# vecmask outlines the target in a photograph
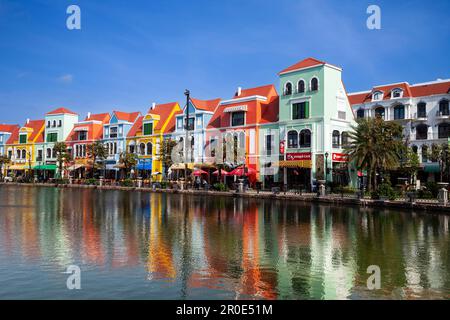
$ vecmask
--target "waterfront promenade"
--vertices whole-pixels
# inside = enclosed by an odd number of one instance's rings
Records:
[[[29,183],[1,182],[0,187],[7,186],[38,187],[63,188],[95,189],[100,190],[114,190],[155,193],[182,194],[197,196],[208,196],[215,197],[219,196],[228,197],[232,197],[269,199],[285,201],[293,201],[322,204],[328,204],[338,206],[354,206],[369,207],[404,210],[423,211],[432,214],[438,213],[450,215],[450,205],[441,204],[438,200],[426,199],[416,199],[411,202],[410,199],[404,198],[393,200],[373,200],[368,197],[359,198],[357,194],[328,194],[324,196],[320,196],[316,193],[278,192],[248,190],[241,193],[234,191],[226,191],[202,190],[190,189],[186,190],[163,188],[138,187],[134,186],[130,187],[105,185],[63,184],[41,183]]]

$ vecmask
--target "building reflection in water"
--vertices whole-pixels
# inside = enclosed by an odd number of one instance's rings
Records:
[[[448,216],[371,210],[367,209],[308,205],[302,203],[247,199],[155,194],[46,188],[8,188],[0,189],[0,257],[4,259],[13,258],[39,264],[48,268],[59,269],[76,262],[106,272],[114,270],[143,270],[148,275],[143,281],[154,283],[165,282],[177,291],[180,298],[209,297],[244,299],[288,299],[303,298],[326,299],[367,298],[381,297],[394,298],[448,297],[450,285],[449,270],[450,266]],[[378,291],[367,291],[367,268],[370,264],[380,266],[382,273],[382,289]]]

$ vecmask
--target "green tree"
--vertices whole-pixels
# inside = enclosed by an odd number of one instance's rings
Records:
[[[10,164],[11,160],[10,161],[9,157],[2,155],[0,155],[0,180],[4,181],[3,180],[3,176],[4,168],[5,167],[9,164]]]
[[[137,165],[138,160],[137,155],[133,153],[123,152],[120,155],[119,162],[123,167],[127,176],[128,176],[131,169]]]
[[[380,117],[374,118],[366,118],[358,120],[357,126],[353,126],[349,133],[350,143],[345,148],[346,153],[348,153],[350,161],[354,163],[358,170],[367,170],[368,180],[368,186],[370,192],[373,189],[377,190],[377,174],[383,174],[388,170],[399,168],[402,150],[404,150],[403,133],[403,129],[400,124],[393,122],[386,122]]]
[[[102,166],[98,164],[98,161],[102,161],[106,159],[107,155],[107,151],[105,146],[104,145],[104,144],[99,141],[95,141],[95,142],[87,146],[87,153],[88,157],[92,160],[92,178],[94,178],[95,174],[95,170],[102,167]]]
[[[408,175],[411,183],[412,182],[414,184],[416,180],[417,174],[420,168],[420,162],[418,154],[410,147],[405,147],[401,161],[399,170],[406,175]]]
[[[158,156],[162,163],[164,173],[164,177],[167,177],[168,173],[168,169],[173,165],[173,161],[171,155],[173,150],[177,144],[177,141],[173,139],[169,138],[170,139],[163,139],[159,142],[160,144],[159,152]]]
[[[63,166],[67,164],[71,161],[71,156],[69,152],[67,150],[67,145],[63,142],[56,142],[54,146],[54,151],[56,152],[57,158],[58,169],[58,173],[57,177],[64,178],[62,174],[63,170]]]

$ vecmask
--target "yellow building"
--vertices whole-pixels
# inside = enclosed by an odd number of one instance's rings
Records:
[[[26,124],[11,135],[6,144],[6,153],[11,160],[11,163],[7,166],[7,170],[11,173],[15,174],[16,176],[31,172],[33,168],[43,158],[42,149],[38,147],[43,145],[44,140],[45,120],[27,120]]]
[[[174,102],[175,103],[159,104],[160,105],[153,104],[145,116],[140,117],[135,123],[128,134],[127,139],[127,148],[128,152],[137,154],[138,158],[138,163],[135,169],[137,170],[138,176],[155,181],[161,181],[163,177],[163,164],[161,158],[161,146],[163,142],[163,138],[164,134],[173,131],[175,126],[175,116],[181,113],[182,111],[178,103]]]

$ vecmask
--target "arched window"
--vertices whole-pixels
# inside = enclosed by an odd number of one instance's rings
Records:
[[[17,150],[17,159],[20,159],[21,157],[21,151],[19,150]]]
[[[357,112],[357,118],[360,119],[364,118],[365,114],[364,109],[358,109]]]
[[[51,149],[49,148],[47,148],[46,153],[47,158],[51,158],[52,153],[51,155]]]
[[[298,93],[304,93],[305,91],[305,84],[304,80],[299,80],[298,82],[297,89]]]
[[[112,154],[115,155],[113,154],[117,154],[117,144],[115,141],[113,144],[114,149]]]
[[[139,147],[139,154],[141,155],[145,155],[145,144],[143,143],[141,143]]]
[[[417,118],[426,118],[427,116],[426,107],[426,103],[422,102],[419,102],[417,106]]]
[[[416,140],[426,140],[428,137],[428,126],[425,124],[421,124],[416,127]]]
[[[287,95],[291,95],[292,93],[292,84],[289,82],[288,81],[285,85],[285,87],[284,94]]]
[[[349,133],[344,131],[344,132],[341,133],[341,143],[343,147],[347,147],[350,143],[349,137]]]
[[[422,158],[422,162],[428,162],[428,146],[426,145],[422,145],[422,152],[421,150]]]
[[[52,149],[52,158],[57,158],[56,151],[56,149]]]
[[[400,89],[394,89],[392,92],[392,98],[401,98],[403,95],[403,91]]]
[[[441,116],[448,116],[450,114],[449,111],[449,101],[447,100],[441,100],[439,103],[439,111]]]
[[[394,107],[394,120],[398,120],[405,119],[405,109],[404,105],[398,105]]]
[[[56,127],[56,120],[53,120],[53,124],[52,127]]]
[[[111,154],[110,151],[110,143],[106,143],[105,146],[106,150],[106,154],[110,155]]]
[[[146,154],[148,155],[152,155],[152,143],[148,142],[147,145],[147,149]]]
[[[385,108],[380,106],[375,109],[375,117],[381,117],[383,120],[385,117]]]
[[[22,150],[22,159],[26,159],[26,150]]]
[[[332,134],[332,147],[335,148],[339,148],[340,146],[340,132],[338,130],[334,130]]]
[[[383,93],[379,91],[377,91],[373,93],[372,96],[372,101],[377,101],[382,99],[383,97]]]
[[[297,131],[293,130],[288,132],[288,148],[298,148],[298,135]]]
[[[310,148],[311,146],[311,131],[308,129],[303,129],[300,133],[300,148]]]
[[[318,79],[315,77],[311,79],[311,83],[310,88],[311,86],[311,91],[317,91],[318,89]]]
[[[413,145],[412,148],[411,147],[413,153],[418,154],[418,147],[415,145]]]
[[[439,124],[438,129],[438,138],[441,139],[447,139],[450,135],[449,136],[450,130],[450,124],[448,123],[441,123],[443,124]]]

